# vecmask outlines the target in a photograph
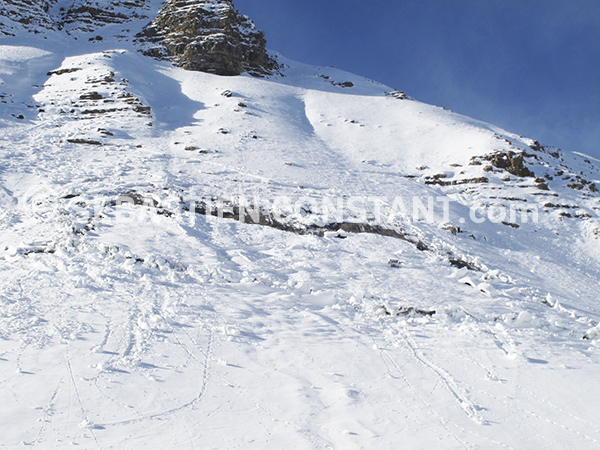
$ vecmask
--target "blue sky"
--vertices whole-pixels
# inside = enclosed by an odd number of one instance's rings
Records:
[[[402,1],[310,0],[289,2],[280,0],[234,0],[236,7],[252,18],[259,28],[265,31],[269,47],[292,59],[317,65],[329,65],[368,77],[404,91],[418,100],[438,105],[536,139],[544,144],[586,153],[600,158],[600,0],[424,0]]]

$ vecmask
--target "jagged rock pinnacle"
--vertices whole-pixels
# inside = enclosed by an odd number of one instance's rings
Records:
[[[168,0],[156,19],[150,23],[138,37],[138,41],[145,47],[143,53],[153,57],[172,60],[175,64],[189,70],[201,71],[223,75],[237,75],[246,72],[259,76],[273,73],[277,67],[276,62],[267,54],[264,33],[256,29],[251,20],[237,11],[231,0]]]

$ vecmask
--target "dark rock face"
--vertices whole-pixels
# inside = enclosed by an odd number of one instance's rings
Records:
[[[535,175],[524,163],[524,153],[517,153],[510,151],[505,153],[500,152],[490,155],[485,156],[484,159],[490,162],[495,168],[503,169],[512,174],[519,177],[534,177]]]
[[[60,18],[61,26],[68,30],[73,29],[77,29],[84,31],[92,32],[106,25],[124,23],[134,19],[143,18],[140,14],[147,6],[145,0],[128,0],[124,1],[118,0],[76,0],[71,4],[69,9],[65,10]]]
[[[54,25],[52,18],[48,14],[56,0],[43,0],[39,1],[31,0],[4,0],[0,2],[0,16],[10,20],[20,25],[25,29],[40,33],[39,29],[52,29]],[[13,35],[12,28],[9,24],[4,23],[0,21],[0,35]]]
[[[0,20],[0,34],[13,35],[21,29],[38,34],[44,33],[48,30],[62,30],[69,34],[73,31],[93,32],[107,25],[114,24],[124,24],[133,20],[147,18],[144,12],[149,9],[148,0],[71,0],[67,5],[56,0],[0,0],[0,17],[8,19],[6,23]]]
[[[275,73],[278,64],[269,57],[265,49],[266,43],[263,32],[257,30],[249,18],[240,14],[235,8],[231,0],[169,0],[164,6],[157,18],[138,35],[138,42],[143,45],[145,54],[156,58],[172,60],[175,64],[188,70],[207,72],[222,75],[238,75],[244,72],[259,76]]]

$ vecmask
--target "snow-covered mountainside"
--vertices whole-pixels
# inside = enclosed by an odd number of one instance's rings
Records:
[[[160,12],[163,2],[4,1],[0,13],[0,226],[0,447],[164,448],[339,449],[503,448],[594,449],[600,445],[600,326],[600,194],[600,160],[543,146],[537,142],[414,99],[381,84],[336,69],[302,65],[277,55],[278,73],[260,78],[245,74],[227,77],[187,70],[142,54],[138,36]]]

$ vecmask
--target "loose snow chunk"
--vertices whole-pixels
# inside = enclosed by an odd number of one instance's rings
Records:
[[[477,284],[469,277],[464,277],[459,280],[460,283],[468,285],[473,287],[477,287]]]
[[[517,316],[507,317],[505,318],[505,322],[510,325],[516,328],[525,328],[536,327],[540,325],[539,320],[535,318],[532,314],[526,311],[521,311]]]
[[[81,423],[80,421],[79,427],[83,429],[87,429],[91,430],[98,429],[105,429],[102,426],[94,424],[87,419],[84,419]]]
[[[482,283],[476,286],[481,291],[491,296],[495,296],[499,294],[498,293],[496,289],[489,283]]]
[[[457,278],[460,280],[468,274],[468,270],[466,267],[462,267],[464,268],[456,269],[450,276],[449,274],[448,278]]]
[[[597,339],[600,335],[600,324],[590,329],[584,334],[583,338],[585,339],[592,340]]]

